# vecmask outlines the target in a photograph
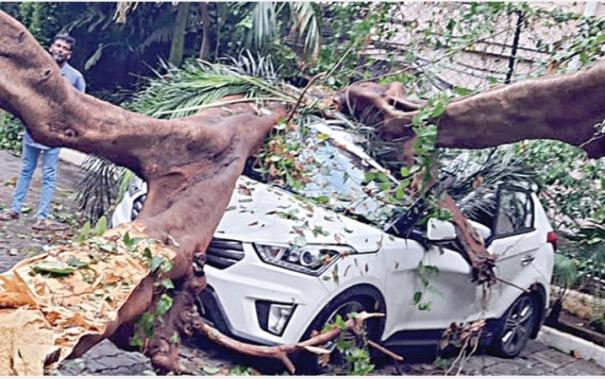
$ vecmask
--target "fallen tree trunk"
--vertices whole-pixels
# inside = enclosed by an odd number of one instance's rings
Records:
[[[0,11],[0,106],[21,119],[36,141],[52,146],[64,146],[103,157],[128,168],[147,181],[149,190],[145,208],[138,220],[137,233],[141,238],[157,241],[149,249],[150,260],[162,253],[170,259],[172,268],[162,276],[174,280],[177,288],[169,310],[161,317],[162,321],[155,320],[153,338],[145,341],[144,351],[152,357],[152,364],[161,371],[176,370],[178,362],[174,332],[186,322],[179,317],[194,306],[194,298],[206,285],[202,268],[205,261],[204,253],[231,197],[231,193],[249,155],[260,146],[265,135],[285,112],[281,106],[273,106],[272,110],[258,108],[246,102],[219,108],[209,108],[194,116],[170,121],[154,119],[128,111],[73,90],[61,76],[56,64],[22,25]],[[19,369],[16,358],[23,354],[24,349],[4,349],[0,356],[1,374],[24,373],[39,375],[43,363],[81,354],[101,339],[112,336],[122,347],[128,344],[133,328],[132,322],[147,311],[155,313],[155,302],[161,294],[154,290],[149,268],[132,263],[132,286],[127,296],[112,302],[107,315],[72,310],[71,305],[51,304],[62,308],[48,312],[49,303],[39,295],[33,281],[39,276],[32,267],[50,258],[44,255],[24,262],[2,277],[2,297],[3,333],[8,333],[10,341],[26,341],[24,330],[36,334],[35,327],[47,338],[38,358],[24,361]],[[53,320],[52,312],[83,318],[85,326],[76,331],[69,327],[69,339],[57,327],[63,319]],[[79,246],[56,247],[56,258],[65,264],[70,256],[83,263]],[[73,274],[67,277],[47,278],[47,285],[78,287],[70,281],[78,277]],[[111,231],[106,238],[114,238],[119,231]],[[130,260],[121,253],[112,258]],[[111,283],[98,278],[101,287]],[[79,303],[86,304],[87,299],[75,297]],[[193,266],[194,255],[201,265]],[[102,254],[102,247],[98,246],[95,254]],[[27,313],[17,309],[24,306],[28,308]],[[120,262],[110,260],[114,266]],[[57,294],[51,290],[53,300]],[[30,327],[22,328],[24,322]]]
[[[570,74],[548,76],[499,87],[474,95],[452,101],[434,121],[437,126],[437,147],[475,149],[492,147],[524,140],[544,139],[557,140],[576,146],[584,150],[591,159],[605,156],[605,129],[602,124],[605,119],[605,93],[601,90],[605,84],[605,62],[597,64],[589,69]],[[343,112],[353,115],[370,124],[376,125],[380,137],[386,140],[402,140],[401,156],[413,156],[413,143],[408,142],[416,136],[410,123],[424,104],[406,99],[402,85],[395,83],[381,85],[371,82],[363,82],[349,86],[340,92],[334,100]]]

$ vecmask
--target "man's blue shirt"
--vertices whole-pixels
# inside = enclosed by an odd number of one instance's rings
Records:
[[[66,62],[60,69],[62,76],[77,90],[81,92],[85,92],[86,84],[82,74],[77,70],[71,66]],[[40,149],[46,150],[50,148],[49,147],[35,142],[26,129],[23,138],[23,142],[27,145]]]

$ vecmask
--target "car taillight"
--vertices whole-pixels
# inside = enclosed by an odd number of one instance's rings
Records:
[[[558,236],[554,231],[551,231],[547,233],[547,243],[551,243],[555,252],[556,252],[557,248]]]

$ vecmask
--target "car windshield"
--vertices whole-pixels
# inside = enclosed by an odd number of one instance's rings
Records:
[[[337,132],[338,137],[347,137],[347,133],[350,140],[343,143],[333,141],[334,134],[328,135],[315,128],[309,128],[309,132],[297,137],[305,147],[296,159],[306,167],[309,180],[296,189],[289,186],[288,190],[314,200],[320,204],[335,211],[358,217],[380,226],[391,217],[394,212],[394,207],[380,200],[378,193],[380,192],[374,183],[364,183],[367,173],[372,167],[368,161],[363,159],[347,150],[345,146],[351,147],[352,135],[341,130]]]

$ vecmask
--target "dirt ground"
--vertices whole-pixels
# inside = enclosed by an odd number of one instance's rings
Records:
[[[41,184],[40,171],[36,172],[24,207],[30,208],[18,221],[0,222],[0,270],[5,271],[22,259],[42,252],[50,245],[69,240],[85,222],[78,214],[74,198],[74,186],[81,176],[79,169],[70,164],[60,161],[57,180],[57,189],[53,203],[53,219],[66,225],[68,229],[62,232],[34,232],[31,228],[37,206]],[[531,340],[521,356],[515,359],[501,359],[484,354],[472,357],[465,363],[461,373],[468,375],[605,375],[605,369],[591,362],[566,354]],[[181,365],[191,373],[201,375],[238,375],[258,373],[249,367],[256,367],[269,374],[285,374],[280,362],[264,361],[237,354],[214,344],[202,337],[185,341],[181,351]],[[154,375],[149,360],[140,353],[123,351],[108,341],[103,341],[81,357],[63,362],[58,369],[50,373],[56,375]],[[443,375],[451,360],[433,364],[434,357],[413,353],[406,355],[404,363],[395,363],[387,358],[377,364],[375,375]],[[0,206],[3,210],[10,206],[12,195],[21,164],[20,158],[0,149]]]

